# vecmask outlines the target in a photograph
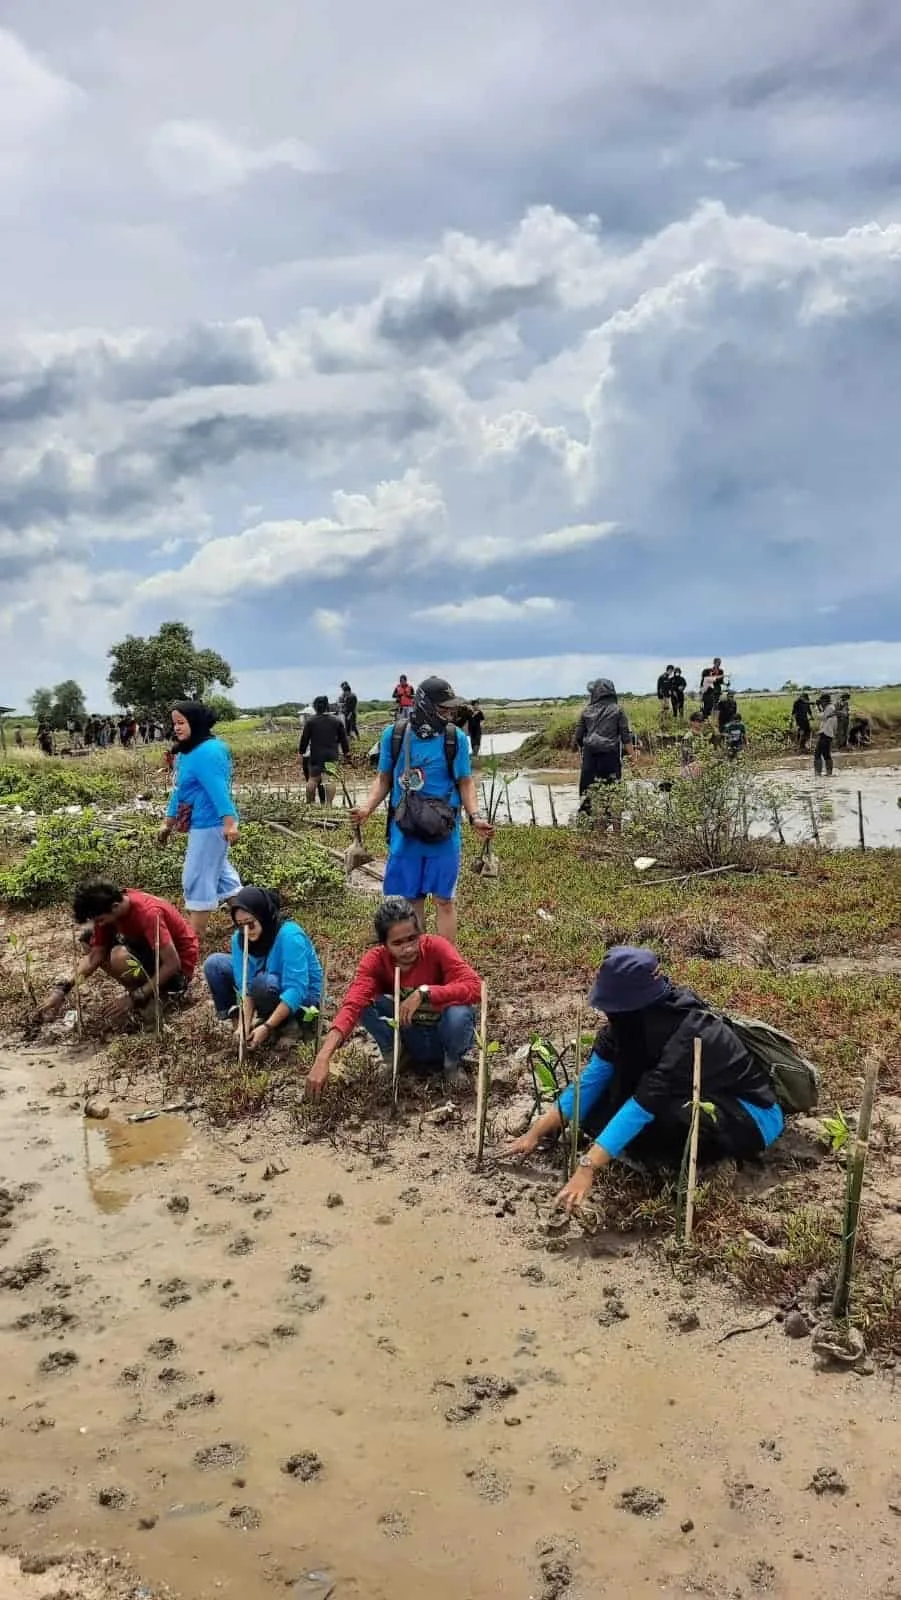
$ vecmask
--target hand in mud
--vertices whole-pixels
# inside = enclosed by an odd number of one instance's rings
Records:
[[[562,1209],[569,1215],[587,1198],[591,1191],[594,1179],[593,1168],[580,1166],[557,1196],[554,1202],[554,1207]]]
[[[39,1025],[56,1020],[61,1014],[65,1006],[67,997],[67,991],[56,985],[49,998],[37,1012],[32,1020]]]
[[[534,1129],[530,1129],[501,1150],[499,1154],[500,1159],[509,1159],[532,1154],[538,1147],[540,1136],[535,1133]]]
[[[402,1027],[408,1026],[412,1023],[416,1013],[420,1007],[423,997],[417,988],[401,1002],[399,1010],[399,1019]]]
[[[365,806],[354,806],[351,811],[351,820],[354,826],[358,828],[368,820],[370,814]]]
[[[270,1036],[270,1030],[265,1023],[260,1023],[251,1031],[247,1040],[247,1047],[249,1051],[254,1051],[260,1048],[267,1040]]]
[[[305,1093],[308,1097],[315,1098],[319,1097],[329,1077],[329,1064],[327,1060],[323,1061],[320,1054],[315,1060],[307,1076],[305,1084]]]
[[[223,834],[225,839],[230,846],[237,842],[239,833],[237,819],[232,816],[224,818],[223,825]]]

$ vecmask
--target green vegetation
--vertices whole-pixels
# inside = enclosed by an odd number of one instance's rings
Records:
[[[12,762],[0,765],[0,807],[20,805],[26,811],[49,812],[66,806],[100,804],[113,805],[123,802],[131,792],[122,775],[110,770],[96,767],[65,765],[60,762],[43,759],[41,765]]]
[[[125,886],[133,886],[178,901],[185,839],[176,835],[165,850],[156,845],[157,824],[139,818],[112,829],[89,810],[78,817],[48,816],[39,821],[36,841],[0,873],[0,897],[13,905],[35,906],[67,903],[77,882],[101,874]],[[317,895],[343,890],[343,876],[315,839],[285,840],[264,827],[250,822],[242,827],[238,843],[232,849],[232,859],[245,882],[256,882],[280,890],[287,905],[302,908]]]
[[[29,703],[36,720],[45,722],[54,730],[64,729],[69,721],[83,720],[86,715],[85,697],[80,687],[74,680],[65,680],[53,689],[39,688],[31,697]]]
[[[133,710],[137,716],[148,715],[164,718],[175,701],[187,698],[201,698],[217,684],[224,689],[232,687],[234,678],[229,664],[215,651],[195,648],[191,629],[181,622],[163,623],[158,632],[146,638],[130,635],[110,649],[109,654],[112,663],[108,680],[114,704]],[[227,709],[232,709],[232,702],[226,702]]]

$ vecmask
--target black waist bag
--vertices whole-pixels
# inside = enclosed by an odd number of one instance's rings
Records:
[[[457,813],[453,806],[443,799],[426,796],[414,791],[404,794],[394,812],[393,820],[402,834],[421,842],[432,843],[444,843],[455,834],[457,823]]]

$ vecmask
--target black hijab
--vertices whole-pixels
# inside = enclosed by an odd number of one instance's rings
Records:
[[[229,907],[233,922],[237,928],[235,913],[240,909],[255,918],[260,923],[261,933],[259,939],[248,941],[248,949],[255,958],[265,958],[269,954],[285,918],[277,892],[251,887],[244,887],[229,900]]]
[[[188,739],[174,742],[174,748],[178,754],[187,754],[212,737],[212,729],[217,719],[216,712],[199,701],[182,700],[175,703],[171,709],[183,716],[190,726],[190,735]]]

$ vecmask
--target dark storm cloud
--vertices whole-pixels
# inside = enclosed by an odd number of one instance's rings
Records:
[[[368,409],[263,415],[218,412],[186,423],[146,421],[126,443],[95,455],[88,472],[62,448],[47,448],[33,465],[17,473],[0,460],[0,526],[14,531],[49,522],[65,523],[76,518],[92,518],[106,521],[144,513],[170,502],[173,492],[211,469],[227,467],[249,457],[289,457],[315,471],[318,455],[341,446],[345,460],[360,440],[369,446],[394,447],[439,425],[442,414],[426,395],[414,391],[392,404]]]
[[[376,322],[376,333],[386,342],[397,346],[407,354],[436,343],[453,346],[478,333],[515,317],[524,310],[554,307],[558,300],[556,285],[552,275],[546,274],[531,284],[489,284],[478,278],[463,279],[460,283],[448,282],[434,284],[425,279],[413,294],[392,293],[381,302]]]
[[[0,352],[0,424],[32,423],[61,416],[95,399],[116,403],[138,401],[146,403],[195,388],[258,385],[273,376],[273,366],[264,331],[258,323],[238,322],[231,324],[199,324],[171,339],[143,336],[131,343],[99,337],[76,346],[72,351],[53,355],[44,360],[29,350]]]

